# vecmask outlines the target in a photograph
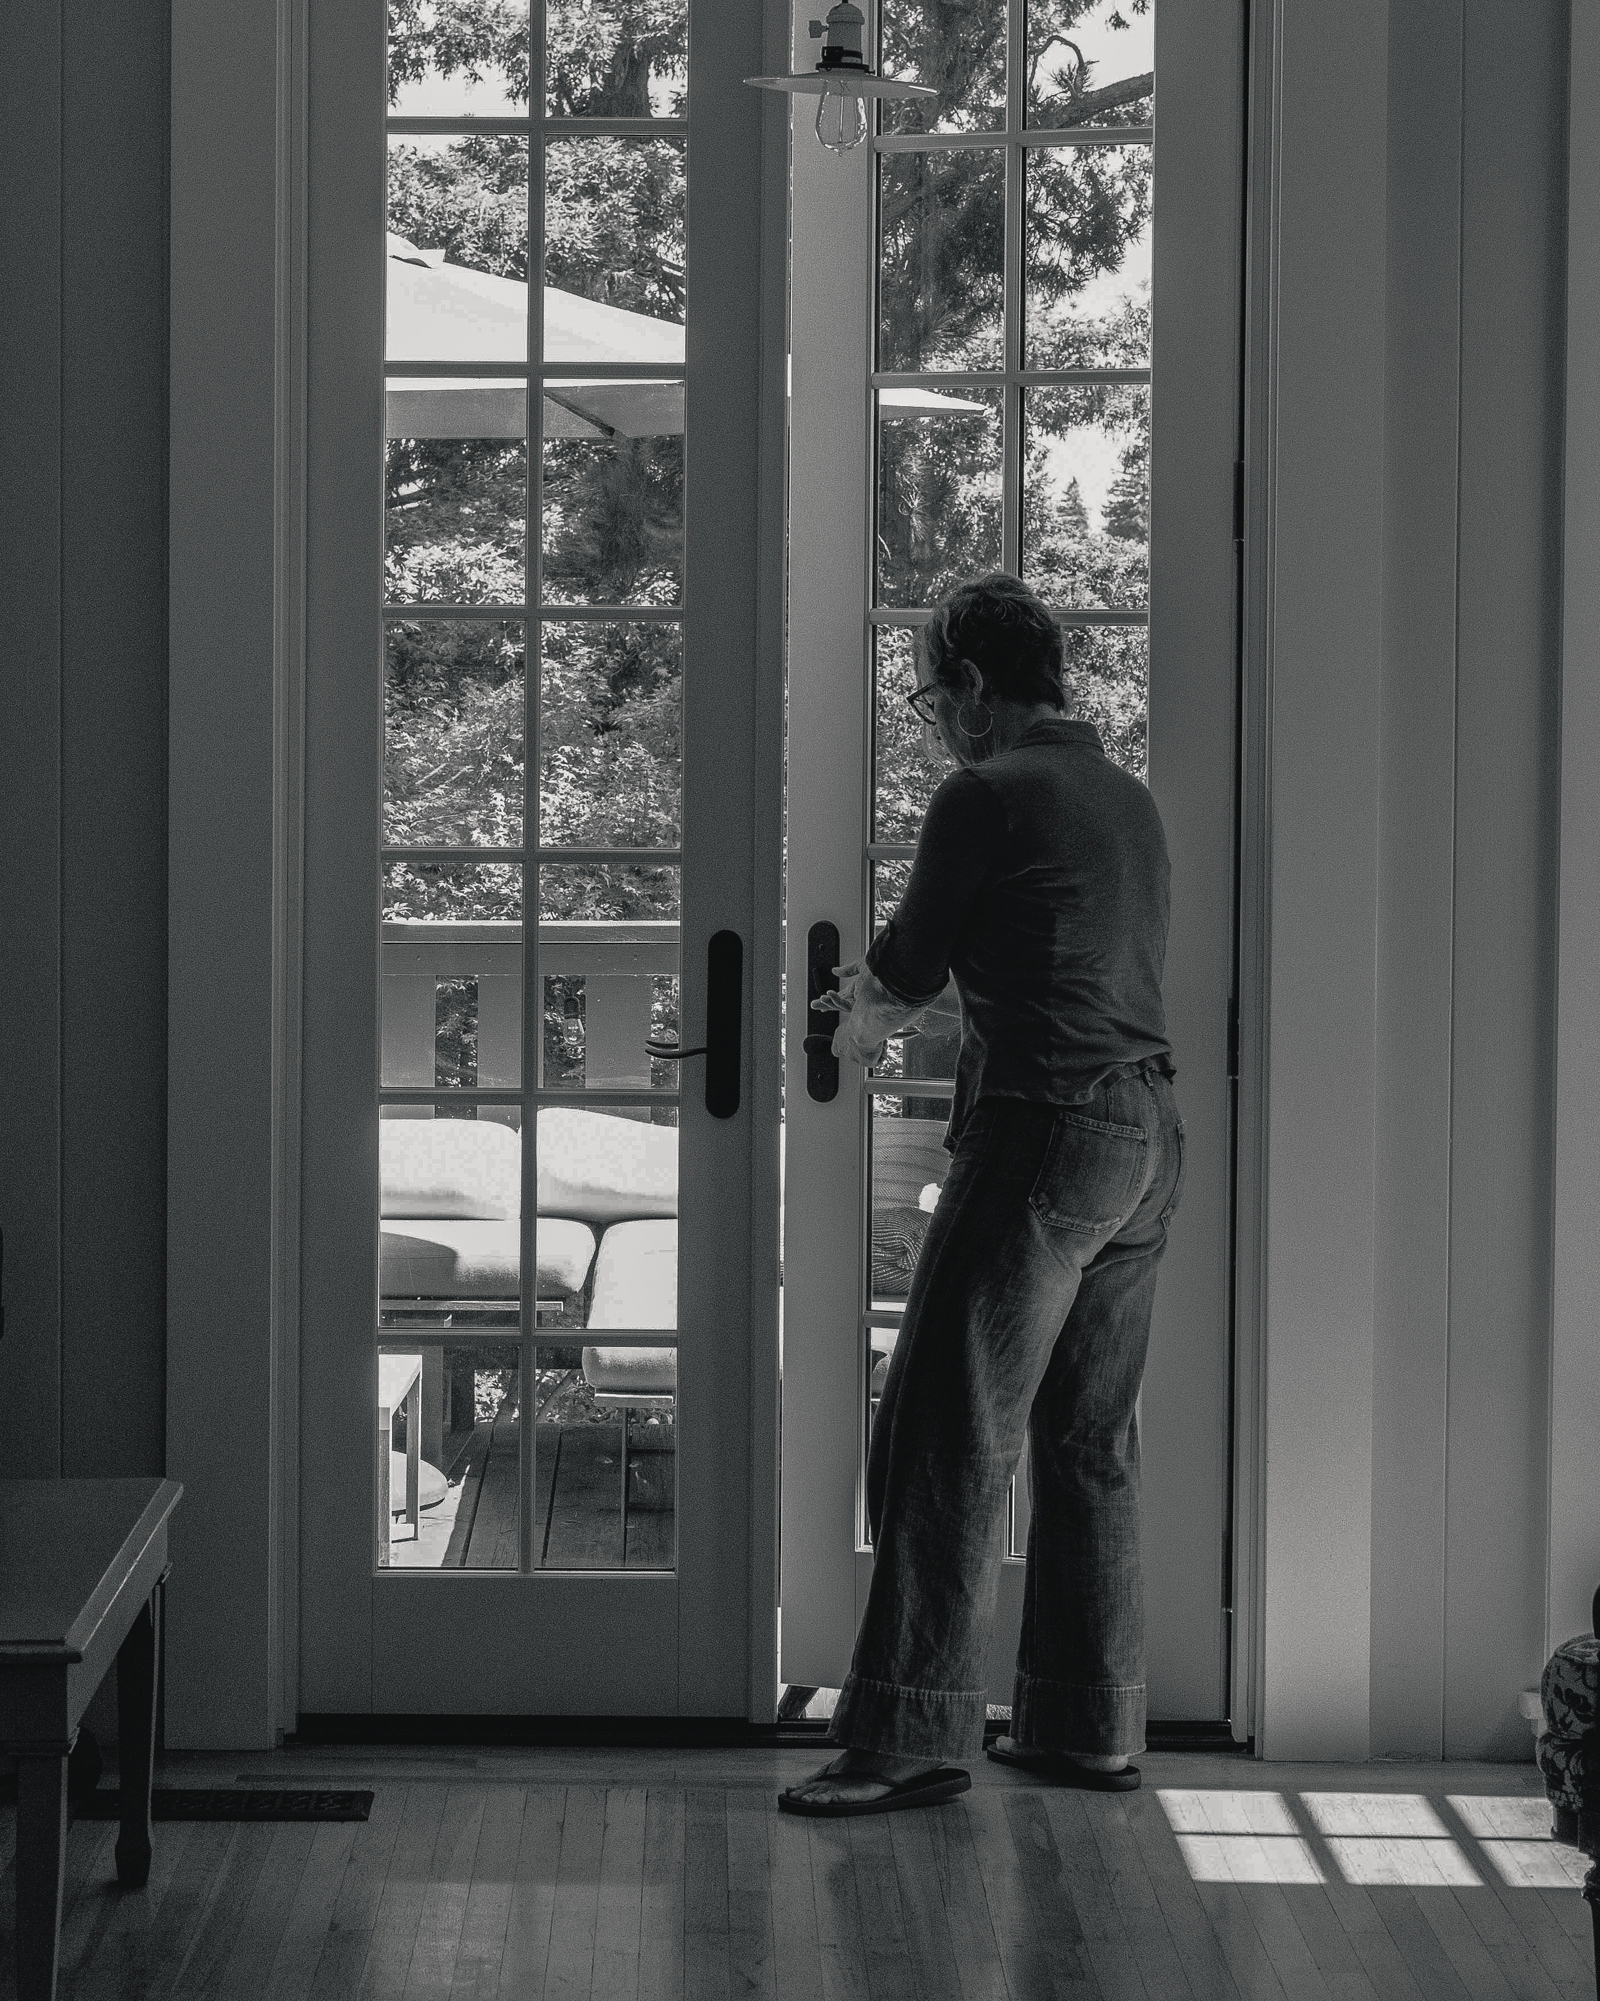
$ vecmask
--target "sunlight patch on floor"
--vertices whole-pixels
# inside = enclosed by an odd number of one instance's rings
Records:
[[[1352,1885],[1453,1889],[1485,1887],[1485,1867],[1507,1887],[1519,1889],[1574,1888],[1581,1884],[1587,1865],[1581,1854],[1552,1840],[1550,1808],[1539,1797],[1454,1795],[1438,1803],[1421,1794],[1312,1791],[1290,1794],[1254,1790],[1158,1789],[1159,1799],[1191,1877],[1197,1882],[1315,1884],[1338,1880]]]

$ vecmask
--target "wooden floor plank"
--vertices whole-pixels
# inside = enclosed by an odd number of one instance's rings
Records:
[[[826,2001],[870,2001],[866,1969],[866,1957],[848,1822],[802,1819],[798,1823],[808,1831],[819,1956],[820,1984]]]
[[[119,1830],[115,1823],[74,1823],[69,1830],[59,1964],[63,1981],[91,1963],[99,1942],[115,1913],[114,1844]],[[8,1869],[0,1883],[0,1936],[14,1937],[14,1869]]]
[[[409,1792],[408,1783],[378,1784],[367,1822],[356,1825],[354,1841],[335,1897],[329,1927],[311,1986],[311,2001],[340,2001],[356,1992],[370,1949],[384,1884]]]
[[[927,1814],[926,1823],[944,1905],[962,2001],[1008,2001],[1008,1989],[984,1884],[984,1870],[973,1841],[972,1820],[965,1800],[950,1811]]]
[[[494,2001],[499,1992],[520,1844],[526,1789],[518,1786],[486,1788],[481,1824],[450,1988],[450,2001]]]
[[[1074,1795],[1081,1807],[1084,1825],[1103,1865],[1109,1890],[1131,1945],[1136,1966],[1153,2001],[1193,2001],[1194,1990],[1166,1922],[1162,1906],[1128,1816],[1123,1795]],[[1061,1821],[1066,1817],[1066,1795],[1051,1795],[1049,1806],[1059,1845],[1072,1866]]]
[[[1176,1838],[1157,1794],[1145,1789],[1127,1796],[1120,1804],[1121,1813],[1137,1845],[1168,1931],[1196,2001],[1240,2001],[1240,1989],[1212,1927],[1198,1889],[1178,1849]]]
[[[776,1814],[769,1811],[769,1798],[764,1794],[744,1790],[725,1793],[727,1844],[729,1969],[730,1991],[736,1997],[757,1997],[759,2001],[776,2001],[774,1922],[774,1862],[769,1850],[769,1827]]]
[[[960,1996],[961,1982],[933,1833],[934,1824],[959,1815],[943,1809],[893,1815],[887,1820],[912,1990],[922,1997]]]
[[[678,1789],[654,1788],[647,1791],[644,1865],[642,1887],[639,2001],[683,2001],[685,1934],[684,1862],[686,1847],[686,1815],[684,1794]]]
[[[405,1989],[449,1789],[445,1784],[420,1783],[409,1786],[383,1884],[358,1992],[374,2001],[398,2001]]]
[[[230,1837],[211,1882],[206,1908],[172,1992],[177,2001],[223,2000],[228,1991],[225,1982],[234,1948],[272,1844],[275,1829],[269,1824],[243,1824],[228,1829]]]
[[[422,1900],[416,1939],[404,1989],[408,2001],[447,2001],[453,1984],[456,1961],[486,1802],[485,1789],[475,1785],[452,1786],[447,1794],[435,1845],[430,1877]]]
[[[759,1796],[767,1821],[767,1850],[772,1877],[772,1912],[775,1992],[779,2001],[824,2001],[817,1915],[808,1827],[805,1819],[778,1811],[775,1790],[763,1789]]]
[[[544,1994],[567,1795],[565,1787],[533,1787],[526,1792],[508,1920],[499,1994],[533,2001]]]
[[[600,1877],[605,1828],[606,1790],[596,1787],[570,1787],[567,1792],[543,1994],[547,2001],[576,2001],[576,1997],[589,1997],[594,1976]]]
[[[355,1842],[359,1823],[329,1823],[315,1827],[310,1853],[271,1968],[265,1991],[267,2001],[309,2001],[322,1951]]]
[[[1315,1862],[1305,1856],[1278,1794],[1244,1791],[1201,1795],[1205,1822],[1211,1837],[1209,1851],[1224,1874],[1281,1992],[1291,2001],[1331,2001],[1325,1984],[1285,1898],[1280,1875],[1286,1867],[1302,1866],[1308,1874],[1315,1874]],[[1260,1969],[1252,1954],[1249,1960],[1252,1979],[1259,1978]]]
[[[642,1936],[647,1794],[641,1786],[606,1790],[592,1989],[596,2001],[634,2001],[638,1991]]]
[[[1089,1824],[1090,1811],[1101,1804],[1073,1790],[1043,1789],[1006,1794],[1007,1814],[1034,1905],[1041,1938],[1053,1959],[1072,1962],[1079,1978],[1091,1977],[1107,2001],[1151,2001],[1134,1943],[1103,1856]]]
[[[971,1823],[974,1852],[978,1855],[996,1944],[1012,2001],[1051,2001],[1059,1993],[1077,1992],[1090,2001],[1099,1990],[1076,1953],[1056,1978],[1038,1929],[1025,1875],[1005,1809],[1011,1790],[973,1790],[961,1804]]]
[[[1362,1873],[1374,1877],[1374,1900],[1424,1991],[1448,2001],[1510,2001],[1510,1990],[1454,1898],[1449,1881],[1432,1860],[1425,1842],[1437,1832],[1437,1817],[1419,1796],[1396,1793],[1389,1797],[1353,1791],[1347,1801],[1343,1824],[1353,1829]]]
[[[302,1880],[310,1858],[316,1830],[310,1823],[284,1823],[272,1827],[270,1844],[220,1980],[222,1991],[240,2001],[257,2001],[264,1993]]]
[[[1332,2001],[1391,2001],[1389,1989],[1375,1985],[1366,1957],[1345,1927],[1326,1886],[1290,1884],[1282,1887],[1282,1898]]]
[[[845,1822],[855,1875],[868,1986],[873,2001],[916,2001],[917,1991],[901,1903],[891,1823],[887,1817],[866,1817]]]
[[[150,1878],[142,1890],[125,1892],[116,1883],[113,1856],[108,1874],[95,1886],[109,1918],[99,1930],[93,1956],[65,1982],[76,2001],[113,2001],[113,1997],[144,1992],[156,1976],[170,1992],[208,1900],[218,1858],[225,1849],[231,1830],[221,1830],[222,1841],[197,1841],[195,1828],[180,1826],[169,1830],[173,1838],[163,1841],[167,1828],[156,1829]]]
[[[694,2001],[725,2001],[730,1996],[727,1795],[720,1789],[694,1788],[687,1792],[685,1802],[684,1853],[683,1993]]]

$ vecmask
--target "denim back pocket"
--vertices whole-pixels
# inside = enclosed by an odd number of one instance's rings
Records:
[[[1030,1205],[1040,1221],[1049,1226],[1087,1234],[1100,1234],[1120,1227],[1136,1207],[1145,1187],[1148,1154],[1147,1135],[1142,1128],[1104,1122],[1065,1109],[1057,1112],[1048,1148],[1030,1195]]]

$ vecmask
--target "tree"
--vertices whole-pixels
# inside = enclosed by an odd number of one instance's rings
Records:
[[[681,654],[674,624],[549,622],[543,638],[538,789],[542,839],[588,846],[677,844]],[[396,845],[519,843],[526,679],[521,628],[512,621],[400,619],[391,626],[386,701],[385,836]],[[1105,384],[1029,391],[1023,437],[1022,571],[1056,604],[1094,607],[1144,603],[1148,396],[1139,386]],[[910,370],[999,365],[1005,182],[998,149],[882,156],[879,365]],[[1028,364],[1049,367],[1141,365],[1149,355],[1149,299],[1133,283],[1105,310],[1083,312],[1085,287],[1118,275],[1149,226],[1151,186],[1147,147],[1030,148],[1024,194]],[[544,282],[616,307],[674,321],[685,313],[684,152],[675,138],[602,135],[551,141],[544,157]],[[547,436],[542,441],[542,587],[550,603],[676,605],[682,592],[683,439]],[[388,453],[387,589],[391,603],[516,604],[523,599],[528,469],[524,446],[506,440],[394,439]],[[951,410],[926,420],[887,416],[880,427],[877,523],[880,600],[914,608],[1000,560],[1000,405],[992,391],[951,390]],[[527,143],[518,135],[469,133],[442,141],[395,139],[390,151],[389,227],[452,262],[520,282],[529,278]],[[554,115],[630,117],[683,109],[687,12],[677,0],[558,0],[546,13],[546,105]],[[885,0],[884,68],[935,84],[945,126],[985,130],[1004,104],[1004,34],[995,0]],[[391,0],[390,93],[427,76],[498,81],[510,101],[526,104],[532,86],[527,11],[510,0]],[[1029,11],[1027,106],[1034,125],[1137,124],[1151,116],[1150,77],[1099,75],[1074,38],[1090,18],[1114,33],[1149,0],[1035,0]],[[1132,628],[1072,627],[1065,641],[1079,708],[1099,723],[1113,756],[1143,771],[1144,633]],[[896,697],[909,665],[880,647],[878,838],[913,839],[936,774],[919,759]],[[552,913],[628,916],[676,912],[675,870],[566,864],[546,870],[540,897]],[[450,864],[391,870],[387,899],[394,914],[514,915],[515,870]],[[1056,473],[1073,435],[1087,426],[1121,440],[1121,465],[1099,534],[1091,529],[1076,479]],[[886,107],[903,131],[924,129],[922,107]],[[579,1004],[563,987],[550,1006]]]
[[[1119,471],[1110,489],[1102,518],[1105,532],[1120,539],[1142,543],[1149,539],[1149,450],[1147,433],[1139,433],[1123,448]]]

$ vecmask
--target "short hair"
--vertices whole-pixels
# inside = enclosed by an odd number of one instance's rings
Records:
[[[921,635],[923,658],[933,680],[949,689],[956,685],[956,662],[967,658],[980,670],[985,688],[1001,698],[1028,704],[1046,702],[1064,710],[1068,707],[1061,634],[1054,617],[1041,599],[1015,576],[999,571],[967,582],[952,591],[934,610]]]

